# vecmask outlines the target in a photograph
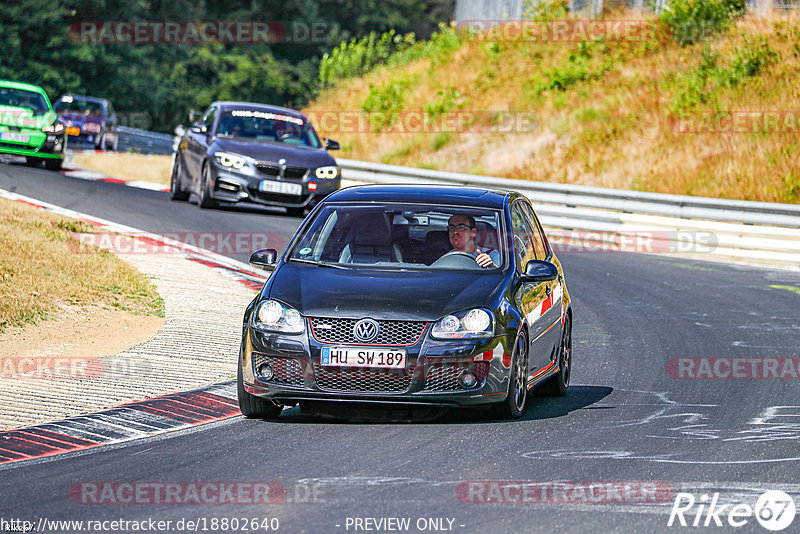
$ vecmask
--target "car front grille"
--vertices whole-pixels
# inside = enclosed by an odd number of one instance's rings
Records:
[[[313,334],[316,340],[323,343],[341,343],[361,345],[396,346],[410,346],[415,344],[421,337],[427,325],[427,322],[379,320],[380,331],[376,339],[368,343],[359,342],[354,336],[354,326],[361,319],[314,318],[310,319]]]
[[[254,164],[256,168],[262,175],[274,177],[280,175],[280,166],[274,163],[266,162],[258,162]]]
[[[463,371],[470,369],[477,378],[477,383],[474,389],[476,389],[482,385],[488,373],[489,366],[488,362],[479,362],[474,364],[463,362],[436,362],[429,365],[426,375],[424,391],[435,391],[439,392],[448,391],[464,391],[458,384],[458,379]]]
[[[320,389],[338,392],[365,392],[402,393],[409,390],[413,376],[414,366],[404,370],[396,369],[355,368],[337,367],[324,367],[315,362],[314,369],[317,384]]]
[[[304,386],[303,374],[301,364],[299,360],[292,358],[277,358],[258,353],[253,353],[252,356],[255,376],[260,380],[268,382],[294,386]],[[266,364],[271,365],[273,372],[273,377],[269,380],[264,380],[259,377],[258,370],[260,366]]]
[[[257,161],[255,166],[259,173],[265,176],[274,177],[280,176],[282,166],[276,163],[265,161]],[[287,166],[283,169],[283,177],[287,179],[296,180],[302,180],[307,174],[309,169],[305,167]]]
[[[6,148],[19,149],[25,149],[29,150],[32,148],[29,144],[23,143],[18,143],[0,142],[0,147]]]
[[[287,166],[284,170],[284,177],[287,179],[303,179],[306,175],[309,169],[304,167],[299,167]]]

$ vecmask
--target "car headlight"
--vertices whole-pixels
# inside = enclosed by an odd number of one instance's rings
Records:
[[[318,179],[334,179],[338,176],[339,172],[339,168],[336,166],[324,166],[316,169],[315,174]]]
[[[276,331],[288,333],[302,333],[305,329],[305,324],[302,315],[295,308],[288,307],[275,300],[267,300],[260,303],[257,307],[253,315],[252,326],[261,330]]]
[[[86,132],[93,133],[99,133],[102,129],[101,125],[96,123],[86,123],[82,126],[82,130]]]
[[[47,133],[53,133],[57,134],[63,132],[64,130],[64,126],[63,124],[59,122],[52,125],[45,126],[42,128],[42,132]]]
[[[214,156],[221,166],[237,169],[242,169],[247,163],[247,159],[243,156],[241,156],[234,154],[222,152],[217,152]]]
[[[434,324],[431,334],[432,338],[443,339],[467,339],[492,337],[494,333],[491,314],[483,309],[473,309],[460,313],[446,316]]]

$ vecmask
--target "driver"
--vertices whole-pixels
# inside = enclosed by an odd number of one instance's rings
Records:
[[[453,215],[448,222],[448,231],[450,242],[455,252],[462,252],[473,256],[477,264],[484,268],[498,267],[501,262],[499,251],[494,250],[488,251],[482,251],[475,246],[475,239],[477,231],[475,218],[468,215]]]
[[[241,118],[235,117],[228,121],[226,125],[227,129],[227,135],[231,137],[241,137],[244,127],[244,122]]]

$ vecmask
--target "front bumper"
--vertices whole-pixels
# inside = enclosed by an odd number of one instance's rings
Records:
[[[11,154],[23,156],[56,159],[63,159],[66,148],[66,136],[64,133],[58,134],[46,134],[38,130],[30,132],[24,130],[20,133],[28,134],[30,138],[27,143],[4,141],[0,136],[0,153]]]
[[[307,334],[294,335],[266,333],[245,326],[241,353],[244,388],[250,394],[286,403],[304,400],[338,401],[381,404],[457,407],[483,405],[504,401],[507,393],[510,374],[510,362],[504,357],[509,342],[502,336],[488,339],[439,341],[428,338],[429,324],[421,339],[414,346],[396,347],[407,351],[407,366],[405,370],[389,370],[366,368],[323,368],[320,364],[321,347],[335,345],[319,343]],[[479,379],[474,387],[467,389],[459,385],[458,378],[467,369]],[[274,376],[268,381],[259,375],[257,368],[266,363],[272,366]]]
[[[301,179],[280,179],[276,177],[262,176],[256,170],[252,173],[240,172],[220,165],[215,162],[211,167],[212,171],[212,197],[217,201],[234,203],[241,202],[250,202],[265,205],[293,208],[313,207],[329,194],[334,192],[340,188],[341,178],[331,179],[316,179],[313,175],[314,168]],[[259,187],[262,181],[299,185],[301,193],[297,195],[276,193],[260,191]]]

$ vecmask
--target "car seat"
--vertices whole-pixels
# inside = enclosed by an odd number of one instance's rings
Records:
[[[347,243],[342,252],[339,259],[339,263],[350,263],[369,264],[381,262],[403,262],[402,253],[399,247],[392,243],[392,234],[390,224],[384,213],[375,212],[362,215],[353,222],[348,233]]]

